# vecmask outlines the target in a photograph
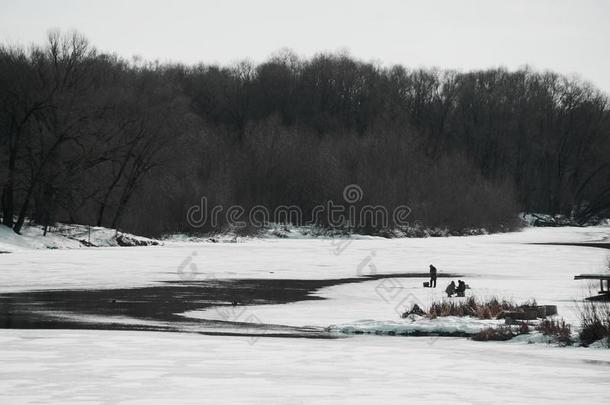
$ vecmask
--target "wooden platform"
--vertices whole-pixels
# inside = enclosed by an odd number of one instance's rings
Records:
[[[610,273],[605,273],[601,274],[585,274],[577,275],[573,278],[576,280],[599,280],[600,284],[600,289],[599,294],[602,294],[610,296]],[[604,290],[604,281],[606,281],[606,285]]]

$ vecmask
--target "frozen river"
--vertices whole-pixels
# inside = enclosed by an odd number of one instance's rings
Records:
[[[407,305],[440,299],[448,279],[464,278],[472,288],[469,293],[482,297],[494,296],[522,301],[534,298],[540,303],[557,305],[561,316],[576,324],[574,302],[588,295],[588,283],[573,280],[574,274],[601,272],[610,251],[602,248],[538,243],[608,243],[610,227],[530,229],[523,232],[489,236],[390,240],[370,238],[349,241],[317,240],[254,240],[233,244],[172,244],[163,247],[56,250],[23,250],[0,256],[0,291],[4,321],[15,312],[36,313],[27,329],[0,329],[0,402],[122,403],[217,403],[223,399],[233,403],[362,403],[371,401],[445,403],[453,401],[479,403],[502,400],[507,403],[581,403],[595,401],[610,388],[610,351],[601,349],[561,348],[541,344],[509,343],[480,343],[461,338],[365,336],[327,336],[327,326],[359,323],[400,324],[399,312]],[[423,274],[431,263],[440,269],[439,289],[422,289]],[[113,330],[90,330],[89,326]]]

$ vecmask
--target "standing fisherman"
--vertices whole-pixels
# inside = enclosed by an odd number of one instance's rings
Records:
[[[428,267],[430,268],[429,273],[430,271],[430,282],[429,286],[432,288],[434,288],[436,287],[437,275],[437,269],[432,264]]]

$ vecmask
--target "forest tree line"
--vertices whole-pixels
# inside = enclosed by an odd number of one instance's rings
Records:
[[[211,231],[190,228],[185,219],[187,210],[205,196],[209,207],[216,205],[267,206],[296,205],[306,212],[328,200],[341,201],[344,186],[357,183],[365,193],[359,204],[412,207],[412,219],[430,227],[440,227],[458,231],[470,228],[511,229],[519,211],[560,214],[584,224],[610,215],[610,105],[607,96],[586,82],[547,71],[491,69],[464,73],[434,69],[409,70],[401,66],[383,67],[341,54],[321,54],[305,60],[288,51],[280,51],[263,63],[240,62],[230,66],[165,64],[132,62],[96,50],[80,34],[52,32],[44,46],[0,47],[0,165],[2,223],[19,233],[27,220],[45,226],[60,222],[107,226],[151,236],[177,232]]]

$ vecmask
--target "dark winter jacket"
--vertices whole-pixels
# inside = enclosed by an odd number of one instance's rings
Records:
[[[448,295],[453,295],[456,291],[456,289],[455,282],[452,281],[447,287],[445,291]]]

